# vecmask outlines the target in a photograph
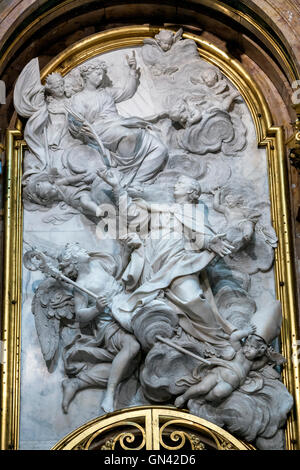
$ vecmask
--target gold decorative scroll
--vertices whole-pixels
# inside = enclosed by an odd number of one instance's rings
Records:
[[[262,92],[254,81],[243,68],[239,62],[212,44],[192,34],[183,34],[183,38],[192,39],[197,42],[200,58],[218,67],[223,73],[236,87],[243,97],[251,113],[255,126],[258,146],[265,147],[267,156],[271,207],[272,222],[278,236],[278,246],[275,251],[275,262],[274,266],[277,298],[282,302],[283,322],[281,336],[282,354],[288,359],[282,374],[284,383],[294,398],[295,405],[286,426],[286,441],[288,450],[300,449],[300,406],[298,348],[297,342],[298,338],[296,296],[289,202],[289,193],[283,127],[274,126],[268,106]],[[22,126],[18,120],[17,129],[7,131],[6,155],[7,169],[7,178],[5,202],[5,224],[4,299],[2,323],[3,363],[1,368],[2,382],[1,449],[18,449],[20,397],[19,391],[21,299],[22,210],[21,193],[22,160],[25,145],[22,139]],[[99,54],[124,47],[142,45],[144,38],[154,36],[161,28],[142,26],[129,26],[95,34],[73,45],[60,54],[42,71],[41,78],[52,72],[59,72],[64,75],[84,61]]]
[[[188,412],[180,411],[173,407],[143,406],[118,411],[89,422],[77,429],[57,443],[52,450],[165,450],[173,451],[182,450],[255,450],[254,447],[237,439],[221,428],[205,420],[189,414]],[[129,427],[131,431],[120,432],[121,427]]]

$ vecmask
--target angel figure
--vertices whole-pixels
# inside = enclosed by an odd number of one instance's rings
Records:
[[[90,173],[63,177],[59,175],[53,168],[51,172],[41,172],[37,174],[33,174],[27,178],[24,183],[23,199],[29,203],[50,208],[55,204],[62,202],[87,215],[97,216],[98,212],[98,204],[91,198],[91,186],[96,176]]]
[[[133,373],[138,363],[140,346],[132,334],[122,327],[112,314],[112,303],[122,295],[123,291],[122,285],[115,279],[118,269],[115,259],[109,254],[89,253],[77,243],[68,243],[56,260],[48,261],[50,257],[34,250],[24,253],[24,265],[35,272],[38,268],[48,276],[39,286],[34,296],[32,306],[38,336],[44,358],[49,368],[55,357],[61,337],[62,339],[64,368],[68,378],[62,381],[63,394],[62,409],[67,414],[70,403],[78,391],[92,387],[107,388],[101,407],[106,412],[113,412],[116,390],[119,384]],[[64,325],[72,330],[63,333]]]
[[[62,148],[64,143],[64,138],[68,133],[68,125],[67,112],[65,108],[66,97],[65,94],[65,85],[64,78],[58,73],[53,73],[47,76],[45,86],[45,97],[47,105],[48,114],[48,120],[46,130],[47,140],[47,144],[50,150],[54,151],[54,152]]]
[[[24,132],[24,136],[31,154],[30,158],[26,158],[26,163],[25,172],[28,168],[36,168],[42,170],[49,166],[53,166],[51,161],[54,157],[53,153],[62,148],[67,146],[70,136],[68,132],[67,117],[67,113],[64,106],[66,98],[64,91],[64,78],[58,73],[50,74],[46,79],[45,87],[41,83],[38,59],[34,57],[25,67],[18,78],[14,91],[14,102],[15,108],[20,116],[28,118]],[[55,155],[56,163],[60,160]]]
[[[219,189],[214,192],[213,207],[216,211],[221,213],[225,216],[227,224],[226,230],[227,238],[235,247],[234,251],[238,251],[248,243],[253,235],[257,221],[261,215],[261,213],[253,209],[244,206],[243,198],[240,196],[229,192],[224,198],[224,202],[221,204],[221,190]]]
[[[67,98],[71,98],[74,94],[79,92],[83,90],[84,84],[83,80],[78,69],[73,69],[68,75],[64,77],[64,93]]]
[[[274,339],[274,331],[278,332],[281,322],[281,310],[279,302],[275,302],[266,313],[267,321],[275,323],[272,326],[266,325],[262,328],[263,332],[257,330],[255,323],[249,326],[239,330],[235,330],[230,336],[230,342],[233,348],[236,352],[234,358],[228,361],[218,358],[212,358],[210,361],[213,368],[200,379],[199,375],[195,374],[193,378],[188,384],[192,384],[186,391],[175,400],[175,407],[181,407],[188,399],[195,398],[217,404],[221,402],[231,395],[233,391],[243,386],[245,383],[250,371],[258,371],[271,362],[274,365],[280,365],[286,362],[284,357],[280,354],[274,351],[272,347],[268,346],[267,342]]]
[[[213,105],[224,111],[229,111],[230,108],[233,102],[237,101],[241,102],[241,97],[238,90],[232,89],[229,88],[228,84],[218,69],[210,67],[205,69],[200,75],[200,78],[198,78],[191,76],[190,81],[192,84],[197,86],[196,90],[200,93],[204,93],[208,97],[207,102],[211,106]]]
[[[181,27],[177,32],[163,29],[153,38],[148,38],[144,39],[144,45],[141,50],[143,59],[146,65],[150,65],[155,69],[159,68],[164,71],[167,68],[176,68],[176,70],[185,63],[197,59],[199,60],[199,56],[195,42],[189,39],[182,39],[183,31]]]
[[[106,413],[114,410],[114,401],[117,387],[121,382],[132,374],[137,365],[140,347],[134,336],[124,329],[120,325],[112,315],[111,311],[113,300],[122,294],[122,287],[112,274],[108,272],[97,258],[91,255],[77,243],[68,243],[62,255],[60,266],[63,270],[76,279],[77,284],[81,287],[89,289],[99,297],[96,301],[85,293],[76,289],[74,292],[75,318],[81,326],[93,323],[94,331],[93,335],[80,334],[76,336],[71,344],[65,349],[65,365],[66,371],[70,378],[64,380],[62,384],[63,388],[63,411],[67,413],[70,402],[78,391],[92,387],[107,388],[101,407]]]

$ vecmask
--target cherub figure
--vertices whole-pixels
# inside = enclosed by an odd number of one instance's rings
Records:
[[[262,369],[269,361],[279,365],[286,361],[279,353],[276,353],[268,346],[263,338],[255,333],[257,329],[252,324],[250,327],[234,331],[230,337],[230,342],[233,348],[236,352],[235,356],[231,361],[227,361],[216,358],[211,359],[211,363],[216,366],[199,382],[199,377],[195,377],[196,382],[183,394],[178,397],[175,401],[175,407],[181,407],[188,399],[202,397],[206,401],[215,403],[219,403],[231,395],[232,392],[242,386],[245,382],[250,371]]]
[[[47,76],[45,86],[45,98],[49,115],[47,127],[47,143],[49,148],[53,151],[59,150],[61,148],[61,144],[68,131],[67,113],[65,107],[65,102],[66,98],[65,93],[65,82],[63,77],[58,73],[53,73]]]
[[[183,31],[181,27],[175,34],[173,31],[167,30],[162,30],[157,34],[155,36],[156,43],[159,45],[162,50],[162,51],[166,52],[170,50],[173,44],[182,39],[182,35]]]
[[[153,67],[153,71],[161,71],[161,74],[167,73],[173,73],[183,66],[183,64],[199,58],[197,47],[194,41],[189,39],[183,39],[182,36],[183,31],[181,27],[177,32],[163,29],[153,38],[145,38],[141,53],[144,61],[146,65]]]
[[[209,98],[208,102],[212,105],[212,101],[216,105],[221,109],[228,112],[233,102],[240,99],[240,95],[238,91],[233,89],[229,89],[228,83],[226,81],[219,70],[211,68],[207,68],[200,74],[200,78],[192,77],[191,75],[190,79],[191,83],[198,86],[199,91],[209,91]]]
[[[67,98],[71,98],[74,94],[79,92],[83,89],[84,83],[82,78],[78,69],[75,69],[70,72],[64,79],[64,93]]]
[[[255,226],[261,214],[255,210],[244,206],[243,199],[241,196],[233,193],[229,193],[225,195],[223,204],[221,201],[221,189],[217,189],[214,193],[213,208],[224,215],[227,221],[226,234],[228,241],[234,245],[235,249],[234,251],[238,251],[249,242],[254,232]]]
[[[92,199],[90,193],[90,188],[95,176],[95,175],[90,174],[62,177],[55,171],[51,173],[42,172],[44,173],[34,174],[26,179],[24,191],[24,199],[32,203],[48,207],[51,207],[54,203],[63,202],[74,208],[90,215],[97,216],[98,205]]]
[[[194,124],[200,122],[202,118],[202,114],[203,110],[201,106],[202,104],[206,103],[206,98],[202,97],[190,95],[185,97],[181,98],[176,97],[176,102],[175,99],[171,106],[168,114],[170,118],[173,122],[178,122],[181,126],[185,128],[190,127]]]

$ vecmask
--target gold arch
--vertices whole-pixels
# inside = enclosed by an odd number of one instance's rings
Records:
[[[230,0],[217,1],[213,0],[197,0],[193,6],[193,3],[181,4],[182,8],[190,10],[199,6],[209,9],[224,17],[224,19],[233,21],[238,26],[242,25],[249,32],[254,34],[255,38],[262,41],[267,48],[269,53],[273,54],[281,65],[290,83],[295,80],[299,79],[300,75],[295,59],[285,37],[278,29],[270,17],[267,25],[261,12],[256,11],[248,2],[242,1],[233,6]],[[2,52],[0,60],[0,72],[4,69],[7,63],[17,51],[19,46],[26,41],[44,25],[60,16],[64,16],[75,8],[83,4],[90,4],[88,0],[65,0],[53,7],[51,2],[45,2],[40,13],[38,12],[40,5],[38,1],[36,7],[30,8],[30,14],[24,11],[19,34],[14,38],[14,32],[16,28],[15,24],[11,26],[3,42],[3,46],[8,46]],[[98,9],[105,9],[105,5],[99,4]]]
[[[237,87],[244,99],[251,113],[255,127],[258,146],[265,147],[267,151],[272,220],[279,242],[276,251],[275,272],[277,297],[283,305],[282,351],[286,358],[292,358],[293,362],[286,367],[283,372],[284,382],[296,400],[296,409],[295,416],[290,419],[287,430],[288,442],[294,447],[293,442],[298,442],[300,447],[300,424],[297,418],[300,411],[300,394],[299,390],[300,370],[298,362],[298,348],[296,340],[298,333],[296,295],[293,260],[291,225],[289,221],[287,174],[285,153],[284,134],[283,128],[279,126],[273,126],[273,120],[267,103],[262,92],[251,76],[247,73],[239,62],[213,44],[193,34],[184,33],[182,38],[193,39],[197,44],[200,57],[210,63],[218,67],[229,80]],[[145,37],[153,37],[163,28],[144,26],[132,26],[115,29],[92,35],[66,49],[48,64],[41,73],[42,80],[51,72],[56,71],[64,75],[83,62],[99,54],[121,48],[142,45]]]
[[[288,421],[286,435],[288,449],[300,449],[300,428],[298,416],[300,416],[299,370],[297,345],[298,333],[297,325],[296,294],[293,262],[291,228],[288,204],[288,180],[286,172],[284,137],[282,127],[275,127],[268,106],[260,89],[243,68],[240,63],[214,45],[192,34],[183,34],[183,37],[195,40],[198,45],[200,56],[209,63],[216,65],[237,88],[245,100],[251,113],[255,125],[258,145],[266,148],[267,152],[272,221],[279,240],[275,255],[275,273],[277,297],[281,301],[283,309],[282,344],[282,352],[289,361],[283,371],[283,381],[295,400],[295,407]],[[22,230],[21,203],[21,171],[23,150],[22,135],[22,126],[19,120],[16,130],[8,130],[7,135],[6,155],[7,167],[7,193],[5,199],[5,231],[4,235],[5,245],[4,249],[5,257],[4,307],[3,312],[2,337],[4,342],[2,374],[3,382],[2,389],[1,448],[18,448],[20,363],[21,275]],[[141,45],[145,37],[152,37],[161,29],[145,26],[132,26],[115,29],[90,36],[70,47],[60,54],[42,71],[41,78],[54,71],[59,71],[64,75],[80,63],[98,54],[125,47]]]
[[[256,450],[253,446],[237,439],[229,433],[216,425],[203,419],[190,414],[184,411],[180,411],[173,407],[147,406],[129,408],[105,415],[90,421],[72,432],[58,442],[51,450],[115,450],[119,448],[123,450],[181,450],[185,446],[190,450],[202,450],[206,449],[215,450]]]

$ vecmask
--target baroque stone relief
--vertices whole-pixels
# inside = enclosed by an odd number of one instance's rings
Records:
[[[265,152],[257,149],[254,126],[248,110],[240,94],[217,68],[200,59],[195,42],[181,37],[183,33],[163,30],[153,38],[146,38],[143,46],[110,52],[87,61],[64,77],[54,73],[47,77],[45,86],[41,85],[38,59],[33,59],[22,71],[15,88],[14,99],[17,112],[27,119],[24,133],[28,148],[25,156],[23,180],[24,224],[23,329],[21,403],[21,445],[41,448],[57,440],[90,418],[124,407],[148,404],[173,404],[217,424],[261,449],[284,449],[283,426],[294,401],[280,380],[280,368],[286,360],[275,350],[281,323],[281,308],[275,298],[272,266],[277,239],[271,224]],[[30,443],[26,443],[26,430],[37,433]],[[29,387],[36,399],[33,404],[28,398]]]

